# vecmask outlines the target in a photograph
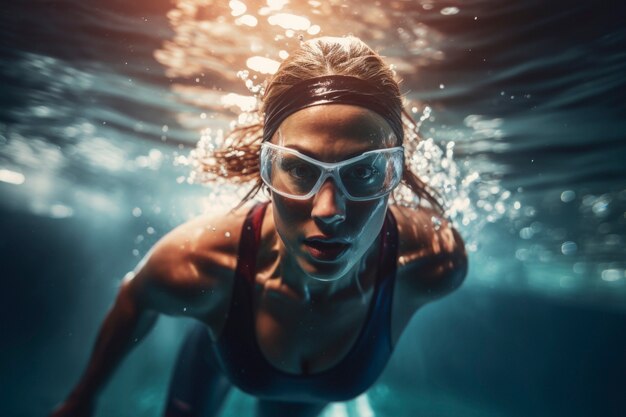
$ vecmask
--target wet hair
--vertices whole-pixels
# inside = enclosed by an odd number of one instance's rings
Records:
[[[233,182],[244,183],[254,182],[253,186],[236,208],[240,207],[255,196],[264,187],[259,172],[259,158],[260,148],[263,138],[263,115],[267,107],[278,99],[280,95],[293,86],[305,80],[330,75],[342,75],[354,77],[364,80],[376,86],[387,95],[387,103],[402,112],[405,132],[417,126],[411,116],[404,110],[399,85],[391,68],[385,63],[380,55],[359,39],[352,36],[347,37],[321,37],[302,42],[282,63],[275,74],[266,81],[265,88],[261,96],[261,105],[252,121],[235,127],[228,135],[225,140],[226,147],[213,152],[211,164],[203,164],[202,170],[206,173],[226,178]],[[402,183],[421,199],[428,202],[430,206],[443,213],[443,208],[436,197],[437,193],[421,180],[405,165]],[[417,140],[416,131],[412,136]]]

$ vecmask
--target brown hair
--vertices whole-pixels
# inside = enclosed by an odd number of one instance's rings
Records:
[[[252,121],[234,128],[226,138],[224,148],[216,150],[212,153],[211,163],[202,163],[202,171],[210,177],[224,177],[235,183],[246,183],[257,180],[253,187],[240,202],[237,208],[253,198],[263,186],[259,173],[259,153],[263,135],[263,114],[266,107],[282,93],[300,81],[327,75],[348,75],[368,81],[389,94],[391,104],[403,110],[405,131],[414,130],[416,125],[411,116],[403,109],[401,93],[393,72],[385,63],[380,55],[358,38],[350,37],[321,37],[305,41],[283,61],[278,70],[266,83],[266,87],[261,97],[261,107]],[[421,180],[405,165],[402,182],[420,198],[425,200],[438,211],[443,212],[442,204],[434,197],[438,195]],[[417,137],[415,131],[412,137]]]

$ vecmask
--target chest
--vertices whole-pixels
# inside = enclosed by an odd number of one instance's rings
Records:
[[[257,343],[262,354],[271,365],[287,373],[302,374],[323,372],[336,366],[344,360],[355,346],[359,344],[359,337],[373,325],[378,333],[387,332],[394,347],[416,309],[411,301],[407,299],[402,277],[397,276],[390,295],[391,301],[388,314],[378,317],[374,309],[381,306],[374,304],[374,287],[367,293],[346,301],[321,308],[297,305],[275,295],[264,293],[259,294],[254,310],[253,325]],[[387,335],[377,334],[375,338],[387,340]]]
[[[299,374],[322,372],[335,366],[347,355],[359,336],[368,316],[368,304],[360,305],[355,301],[346,302],[341,305],[326,306],[325,308],[312,308],[292,305],[287,301],[262,294],[254,315],[253,325],[257,343],[261,352],[270,364],[279,369],[288,373]]]

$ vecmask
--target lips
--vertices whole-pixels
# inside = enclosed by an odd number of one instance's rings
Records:
[[[337,259],[349,248],[350,244],[346,242],[337,240],[317,238],[309,238],[304,240],[304,246],[307,251],[313,258],[324,261],[333,261]]]

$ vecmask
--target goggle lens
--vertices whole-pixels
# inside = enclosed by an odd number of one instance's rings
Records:
[[[315,160],[294,150],[269,143],[263,143],[261,153],[261,176],[264,182],[274,191],[284,196],[299,199],[307,199],[317,192],[327,177],[331,176],[350,200],[367,200],[377,198],[391,192],[401,180],[403,164],[403,151],[401,147],[381,149],[367,152],[359,156],[337,163],[327,163]]]

